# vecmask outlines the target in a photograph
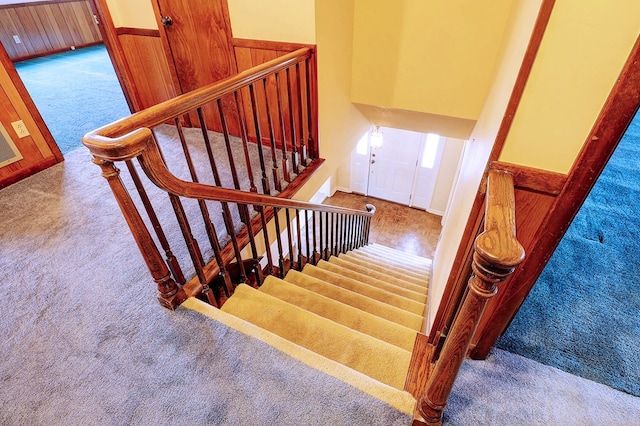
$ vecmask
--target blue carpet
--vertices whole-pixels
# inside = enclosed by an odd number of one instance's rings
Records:
[[[640,396],[640,299],[639,295],[640,283],[640,221],[637,216],[640,208],[640,112],[633,121],[608,164],[510,327],[497,343],[498,347],[580,376],[605,384],[636,396]]]
[[[104,45],[99,45],[16,63],[16,69],[63,154],[81,146],[81,138],[87,132],[130,114],[127,104]]]

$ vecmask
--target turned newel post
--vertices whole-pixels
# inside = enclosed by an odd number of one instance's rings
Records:
[[[120,172],[113,162],[100,159],[94,158],[93,162],[102,168],[102,175],[108,182],[138,246],[157,286],[159,293],[158,298],[161,304],[169,309],[173,309],[171,302],[171,298],[176,294],[179,288],[175,281],[172,278],[169,270],[155,244],[147,228],[134,203],[120,178]]]
[[[504,171],[491,170],[488,179],[484,232],[475,239],[472,267],[473,272],[468,284],[468,292],[451,327],[439,357],[430,374],[424,389],[418,401],[414,425],[422,424],[435,425],[441,424],[443,410],[478,324],[488,300],[497,293],[497,284],[507,278],[524,259],[524,250],[516,238],[515,225],[515,205],[512,174]]]

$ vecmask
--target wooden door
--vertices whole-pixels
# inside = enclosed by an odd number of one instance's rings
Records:
[[[161,35],[173,69],[175,82],[182,94],[236,74],[237,69],[231,41],[232,35],[226,0],[155,0],[153,4]],[[238,134],[237,113],[233,97],[223,98],[223,108],[231,133]],[[217,107],[213,106],[204,109],[207,128],[220,132],[220,123]]]

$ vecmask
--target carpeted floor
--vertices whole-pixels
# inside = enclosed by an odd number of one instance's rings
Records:
[[[635,395],[640,396],[640,304],[640,221],[637,216],[640,209],[640,113],[633,121],[615,152],[535,286],[504,336],[498,342],[498,347]]]
[[[15,63],[17,71],[63,154],[81,146],[81,139],[84,133],[131,114],[104,45],[98,45]]]
[[[167,312],[155,302],[155,289],[106,184],[84,148],[69,152],[65,162],[0,191],[0,283],[0,299],[3,303],[0,324],[3,336],[0,346],[0,425],[121,425],[204,424],[229,425],[246,424],[269,425],[407,425],[410,419],[392,408],[339,381],[306,366],[241,333],[189,311]],[[499,424],[628,425],[640,418],[639,399],[515,355],[498,351],[486,362],[466,362],[445,412],[447,425]]]

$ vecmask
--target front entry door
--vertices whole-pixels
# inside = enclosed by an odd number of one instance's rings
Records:
[[[410,205],[415,173],[421,145],[423,134],[404,130],[385,128],[382,146],[378,148],[372,147],[370,161],[370,173],[368,187],[368,194],[374,197],[396,202],[406,205]]]
[[[227,0],[156,0],[154,5],[160,30],[174,68],[178,85],[182,94],[233,75],[237,72],[234,53],[231,41],[232,36],[227,4]],[[204,111],[208,127],[219,131],[219,117],[214,107]],[[232,95],[223,100],[223,108],[229,117],[238,117]],[[230,132],[238,134],[236,119],[227,118]]]

